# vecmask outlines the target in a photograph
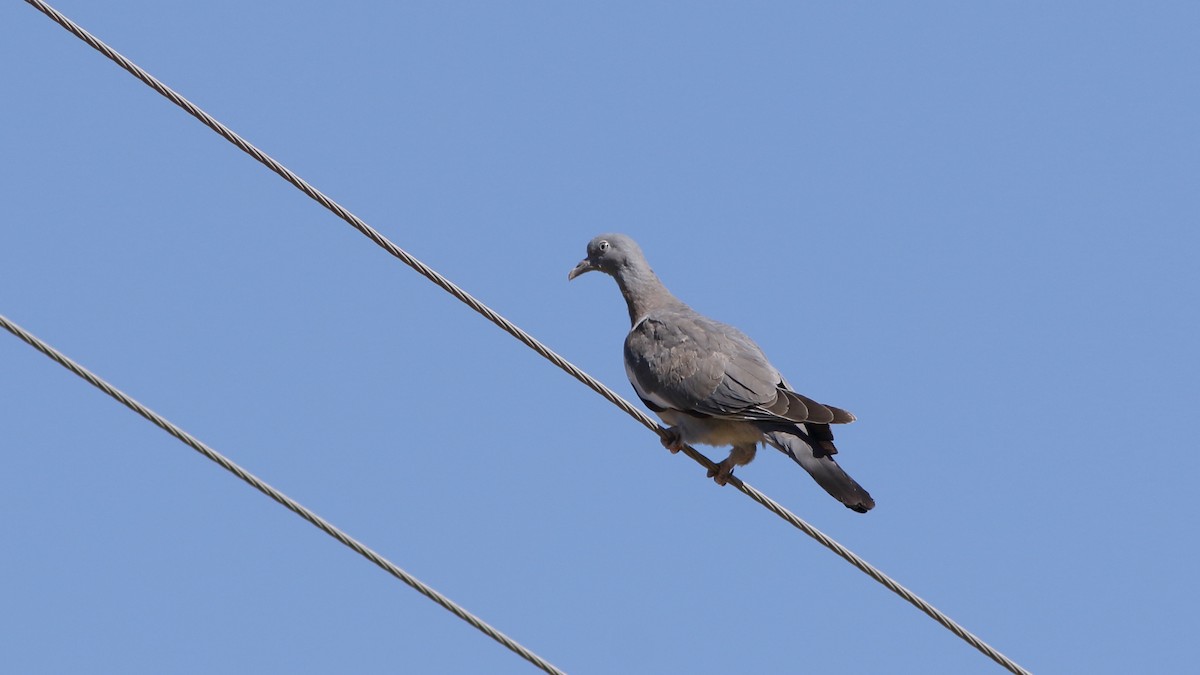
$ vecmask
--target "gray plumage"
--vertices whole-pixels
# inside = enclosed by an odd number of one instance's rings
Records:
[[[843,471],[831,455],[837,453],[830,425],[854,422],[854,416],[845,410],[817,402],[794,391],[751,339],[735,328],[700,315],[669,292],[653,272],[637,244],[625,234],[606,234],[589,241],[586,258],[569,273],[569,280],[589,271],[601,271],[615,278],[627,303],[632,327],[625,341],[625,366],[630,380],[641,400],[671,427],[663,444],[675,453],[686,443],[733,447],[730,454],[710,475],[723,486],[735,467],[751,462],[760,441],[781,450],[808,471],[825,490],[852,510],[864,513],[875,505],[869,494]]]

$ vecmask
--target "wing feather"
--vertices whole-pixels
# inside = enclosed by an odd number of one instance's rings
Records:
[[[625,342],[626,372],[639,396],[651,407],[668,408],[700,415],[739,420],[806,422],[821,424],[852,422],[854,417],[846,411],[819,403],[792,390],[754,342],[736,329],[693,313],[682,317],[649,315],[633,327]]]

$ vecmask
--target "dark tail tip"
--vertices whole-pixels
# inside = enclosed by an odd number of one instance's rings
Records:
[[[832,496],[853,511],[860,513],[866,513],[875,506],[875,502],[868,492],[849,476],[836,462],[832,457],[826,455],[808,460],[801,463],[821,487]]]
[[[846,507],[858,513],[866,513],[873,508],[874,508],[875,504],[874,500],[864,492],[865,500],[855,503],[845,503]]]

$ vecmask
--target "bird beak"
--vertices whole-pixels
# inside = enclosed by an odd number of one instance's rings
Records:
[[[568,277],[569,281],[587,272],[593,271],[598,269],[589,259],[585,259],[580,262],[569,272]]]

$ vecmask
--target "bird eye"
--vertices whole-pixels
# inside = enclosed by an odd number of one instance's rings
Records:
[[[603,240],[598,243],[599,250],[603,252],[608,250],[610,248],[610,244],[607,240]]]

